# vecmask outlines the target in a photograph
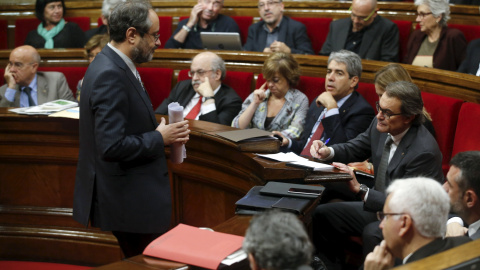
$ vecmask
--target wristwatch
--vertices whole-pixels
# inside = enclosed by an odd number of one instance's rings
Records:
[[[211,97],[204,97],[204,101],[211,100],[209,99],[214,99],[214,96],[209,96]]]
[[[361,183],[359,190],[359,191],[356,195],[357,198],[361,200],[363,200],[363,199],[365,195],[368,191],[369,189],[366,185],[362,184]]]

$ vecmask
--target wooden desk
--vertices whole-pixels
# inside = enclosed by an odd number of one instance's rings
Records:
[[[72,219],[73,192],[78,154],[78,120],[40,116],[28,116],[9,113],[6,108],[0,108],[0,243],[0,259],[61,262],[82,265],[98,266],[121,260],[121,253],[115,238],[108,232],[102,232],[93,228],[85,228]],[[236,145],[217,136],[215,132],[234,130],[230,127],[201,121],[190,121],[190,140],[187,144],[187,159],[181,164],[168,164],[173,198],[173,208],[172,226],[181,223],[201,227],[213,227],[234,216],[234,205],[253,185],[262,185],[271,180],[297,182],[301,182],[306,179],[316,182],[350,178],[345,174],[311,173],[303,170],[287,167],[283,164],[256,157],[253,153],[241,152],[237,149]],[[167,157],[170,151],[166,148]]]

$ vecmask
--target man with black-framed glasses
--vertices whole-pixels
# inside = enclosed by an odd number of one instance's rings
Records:
[[[337,20],[331,23],[327,38],[319,54],[322,55],[328,55],[332,52],[344,49],[352,51],[356,53],[363,59],[384,61],[391,62],[399,62],[399,31],[397,25],[391,21],[382,17],[377,14],[377,0],[353,0],[352,5],[349,10],[350,17]]]
[[[238,95],[234,89],[221,82],[225,79],[226,73],[226,69],[225,64],[222,58],[213,52],[202,52],[193,58],[188,74],[191,79],[178,82],[167,97],[156,110],[154,113],[168,115],[168,105],[172,102],[177,102],[184,107],[184,118],[187,119],[207,121],[226,125],[230,125],[235,116],[239,113],[243,101]]]
[[[375,187],[368,187],[355,180],[350,181],[348,185],[351,192],[357,196],[358,201],[329,203],[318,206],[313,215],[314,237],[314,242],[317,248],[333,261],[343,254],[343,246],[349,241],[347,236],[362,236],[364,255],[368,254],[381,241],[381,233],[379,229],[375,213],[382,210],[386,198],[384,191],[394,179],[423,175],[443,183],[442,160],[442,155],[434,138],[424,126],[423,103],[420,91],[416,85],[410,82],[400,81],[388,85],[378,104],[379,111],[367,130],[348,142],[327,147],[320,141],[314,141],[310,150],[313,157],[336,162],[347,163],[365,160],[369,157],[374,166],[375,176]]]
[[[443,238],[446,230],[446,223],[450,206],[449,199],[439,183],[433,179],[422,177],[415,177],[406,179],[396,180],[386,190],[388,195],[383,210],[377,213],[384,239],[365,259],[364,270],[371,270],[388,269],[394,266],[395,258],[402,259],[401,264],[407,264],[463,244],[472,240],[464,236]]]

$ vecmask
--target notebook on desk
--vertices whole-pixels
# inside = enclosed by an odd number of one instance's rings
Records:
[[[211,50],[242,50],[241,42],[239,33],[229,32],[201,32],[200,34],[202,42],[204,49]]]

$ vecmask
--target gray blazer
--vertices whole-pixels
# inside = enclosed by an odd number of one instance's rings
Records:
[[[37,97],[38,105],[51,101],[59,99],[63,99],[72,101],[76,101],[71,90],[69,88],[65,77],[63,73],[57,72],[37,72]],[[17,84],[17,91],[13,102],[8,101],[5,97],[5,93],[7,88],[6,84],[0,87],[0,92],[1,98],[0,103],[0,107],[20,107],[20,94],[19,87]]]
[[[366,28],[358,54],[363,59],[384,61],[391,62],[399,62],[399,31],[396,24],[389,20],[377,15],[372,24]],[[320,51],[320,55],[328,55],[332,52],[338,51],[345,48],[345,44],[352,24],[351,18],[344,18],[331,22],[329,32],[327,38]]]

